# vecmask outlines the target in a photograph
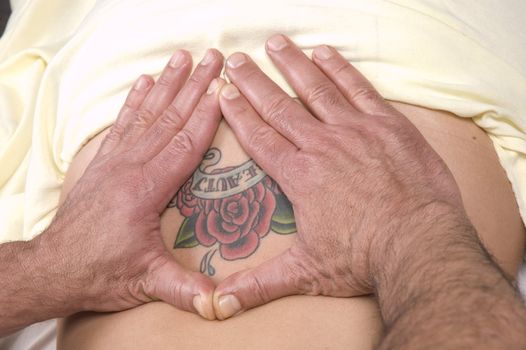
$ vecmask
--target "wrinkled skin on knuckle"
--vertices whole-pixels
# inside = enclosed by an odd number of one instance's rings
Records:
[[[125,130],[125,127],[119,123],[115,123],[111,128],[109,133],[105,137],[107,140],[116,141],[120,139]]]
[[[154,239],[149,239],[150,242],[144,242],[144,247],[138,249],[129,255],[128,262],[124,265],[128,266],[124,270],[120,271],[116,269],[118,277],[126,286],[126,291],[130,297],[136,300],[140,304],[157,299],[157,284],[155,270],[162,266],[162,259],[160,259],[162,252],[158,247]]]
[[[203,104],[205,103],[200,103],[195,107],[194,112],[194,114],[198,116],[207,116],[213,113],[214,112],[209,104],[210,103]]]
[[[270,97],[267,102],[263,105],[263,114],[271,123],[280,123],[281,120],[288,118],[291,114],[290,109],[292,103],[296,103],[286,96],[278,96]]]
[[[254,153],[258,154],[269,153],[268,148],[274,143],[272,142],[273,136],[273,130],[265,126],[260,126],[253,130],[250,135],[248,139],[248,143]]]
[[[131,126],[133,126],[145,128],[149,126],[150,122],[150,120],[152,120],[154,116],[153,112],[147,109],[141,109],[135,113],[135,117],[133,123],[131,123]]]
[[[262,280],[260,276],[253,274],[245,280],[246,288],[250,292],[251,296],[255,299],[256,304],[261,305],[270,302],[271,298],[267,290],[266,283]]]
[[[175,128],[180,129],[183,124],[184,126],[184,119],[179,109],[174,104],[170,104],[165,110],[159,119],[161,125],[166,126],[171,129]]]
[[[169,145],[167,150],[173,155],[177,157],[188,156],[196,153],[196,148],[191,133],[187,130],[184,129],[175,135]]]
[[[123,134],[125,136],[130,134],[132,130],[136,129],[137,128],[142,129],[146,129],[150,124],[150,120],[154,119],[153,118],[153,114],[149,111],[142,109],[141,110],[134,112],[134,115],[132,119],[133,121],[127,124],[124,129]]]
[[[195,86],[200,86],[203,80],[204,80],[204,76],[203,72],[197,71],[189,77],[187,82]]]
[[[168,70],[162,74],[161,74],[156,83],[157,84],[164,88],[168,88],[173,84],[175,72],[172,68],[168,68]]]
[[[344,104],[344,100],[339,94],[339,93],[333,85],[333,84],[327,81],[311,88],[306,91],[307,100],[312,104],[318,104],[322,106],[332,107],[333,108],[340,105]]]
[[[383,101],[383,98],[379,94],[373,87],[368,84],[364,84],[357,86],[352,86],[350,90],[346,92],[352,101],[360,101],[365,104],[376,105],[379,98]]]

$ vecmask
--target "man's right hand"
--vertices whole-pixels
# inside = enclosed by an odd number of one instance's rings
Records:
[[[225,82],[218,77],[223,65],[223,56],[216,50],[211,50],[188,80],[192,67],[190,54],[184,51],[177,51],[155,84],[150,77],[142,76],[136,83],[110,132],[104,140],[97,154],[66,199],[49,228],[35,240],[35,245],[38,249],[39,269],[35,273],[49,280],[47,288],[52,289],[51,297],[61,301],[67,313],[85,310],[112,311],[127,309],[152,300],[162,300],[184,310],[196,312],[209,319],[215,318],[211,301],[215,285],[210,279],[199,273],[186,271],[173,258],[164,245],[160,233],[160,217],[170,200],[198,165],[211,142],[221,119],[218,97],[218,91]],[[49,269],[52,277],[42,272]]]

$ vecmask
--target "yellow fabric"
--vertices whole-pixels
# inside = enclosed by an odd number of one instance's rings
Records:
[[[366,75],[387,99],[447,110],[463,117],[470,117],[490,135],[500,160],[512,183],[524,219],[526,215],[526,33],[521,26],[526,22],[526,3],[522,0],[508,0],[505,5],[498,1],[394,0],[390,1],[338,0],[195,1],[183,0],[13,0],[15,11],[0,46],[0,241],[30,239],[41,232],[49,223],[55,212],[62,183],[70,162],[83,144],[113,121],[131,84],[142,73],[157,75],[175,48],[187,48],[198,60],[208,47],[217,47],[227,56],[236,51],[248,52],[267,73],[291,94],[291,90],[271,64],[264,51],[264,40],[278,32],[286,33],[309,54],[314,46],[323,43],[336,47]]]

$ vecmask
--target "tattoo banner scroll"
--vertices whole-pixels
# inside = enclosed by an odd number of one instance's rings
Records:
[[[236,167],[228,169],[222,172],[207,172],[207,168],[217,164],[221,158],[221,152],[216,148],[211,148],[206,154],[200,166],[193,175],[191,192],[198,198],[207,199],[212,199],[225,198],[240,193],[253,186],[263,179],[266,175],[258,165],[253,160],[249,160],[242,164]]]

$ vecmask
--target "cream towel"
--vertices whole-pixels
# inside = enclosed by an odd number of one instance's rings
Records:
[[[187,48],[199,60],[207,47],[216,47],[227,55],[239,50],[249,53],[266,72],[291,94],[291,90],[273,67],[264,51],[264,42],[271,35],[280,32],[287,34],[309,54],[314,46],[325,43],[337,48],[365,74],[387,99],[450,111],[460,116],[471,118],[488,133],[512,184],[524,219],[526,215],[526,39],[522,26],[526,21],[526,1],[509,0],[505,3],[489,0],[463,2],[442,0],[415,1],[411,0],[308,0],[224,1],[154,0],[15,0],[14,12],[0,46],[0,241],[31,239],[47,226],[55,213],[64,176],[75,154],[89,139],[112,123],[132,82],[142,73],[157,75],[175,48]]]

